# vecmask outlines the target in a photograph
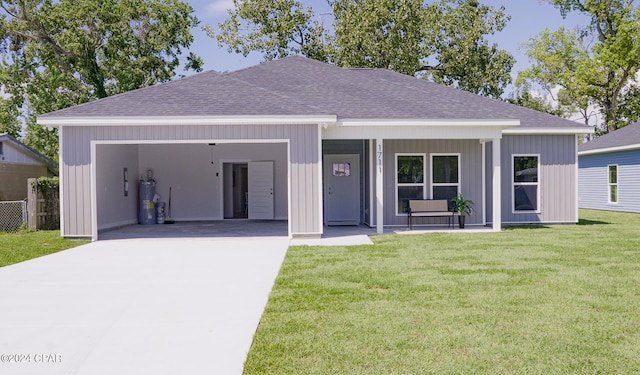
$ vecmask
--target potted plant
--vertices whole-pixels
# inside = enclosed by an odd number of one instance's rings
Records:
[[[453,206],[454,212],[457,212],[459,215],[458,219],[460,228],[465,228],[465,217],[472,214],[474,210],[473,206],[474,202],[471,200],[465,199],[461,194],[451,199]]]

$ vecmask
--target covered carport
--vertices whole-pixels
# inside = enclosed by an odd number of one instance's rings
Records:
[[[39,124],[59,128],[60,146],[61,234],[66,238],[88,238],[97,241],[99,229],[133,224],[135,219],[137,181],[149,169],[158,166],[153,174],[159,185],[161,194],[168,199],[168,187],[176,187],[175,219],[198,220],[224,219],[224,163],[273,162],[273,186],[274,206],[273,219],[288,220],[288,237],[320,237],[322,233],[322,193],[320,124],[324,121],[335,121],[335,116],[279,116],[275,117],[253,116],[218,117],[201,116],[195,117],[131,116],[114,117],[84,116],[66,118],[64,110],[39,119]],[[197,194],[190,193],[187,187],[198,190]],[[212,211],[202,212],[207,206]],[[99,105],[100,101],[86,105]]]
[[[241,141],[216,140],[192,141],[135,141],[96,141],[92,143],[92,184],[94,192],[92,202],[95,208],[95,226],[98,239],[106,238],[105,233],[126,227],[128,237],[164,237],[188,233],[200,236],[232,235],[238,221],[242,221],[244,236],[253,232],[268,235],[288,235],[289,203],[289,146],[287,140],[263,140]],[[156,224],[156,220],[139,220],[147,225],[138,225],[140,209],[145,212],[154,211],[160,201],[166,205],[171,202],[170,217],[176,223],[173,228],[166,225]],[[153,204],[140,195],[139,185],[142,180],[153,180],[157,199]],[[267,228],[279,228],[270,234]],[[271,221],[278,222],[277,225],[265,225]],[[234,225],[222,222],[235,221]],[[284,225],[285,234],[281,229]]]

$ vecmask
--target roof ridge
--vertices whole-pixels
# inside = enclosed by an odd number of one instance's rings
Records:
[[[291,97],[291,96],[276,92],[271,91],[263,87],[254,84],[236,77],[229,77],[235,80],[241,82],[257,89],[282,98],[290,100],[301,106],[322,111],[324,109],[320,107],[315,105],[311,105],[305,102],[301,101],[296,98]]]
[[[298,105],[306,107],[312,109],[321,111],[325,111],[326,109],[315,105],[311,105],[294,97],[278,92],[271,91],[264,87],[257,85],[254,83],[238,77],[232,73],[237,73],[245,71],[254,68],[263,66],[261,63],[260,65],[248,67],[243,69],[225,74],[225,78],[230,78],[236,81],[241,82],[246,85],[260,90],[268,93],[294,102]],[[274,60],[274,62],[279,61],[286,59],[300,57],[308,61],[315,61],[301,56],[288,56],[283,59],[278,60]]]

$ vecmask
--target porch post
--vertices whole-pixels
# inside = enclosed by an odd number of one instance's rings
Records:
[[[501,231],[501,222],[502,218],[501,211],[501,200],[502,196],[501,191],[501,138],[494,138],[492,141],[492,151],[493,187],[493,211],[492,215],[493,229],[495,231]]]
[[[481,180],[482,188],[481,186],[482,196],[481,202],[482,212],[482,223],[485,227],[487,223],[487,219],[486,210],[487,210],[486,203],[486,172],[487,168],[486,163],[486,140],[481,140],[481,163],[482,169]]]
[[[376,142],[376,166],[377,164],[376,173],[376,209],[376,230],[378,234],[382,234],[384,225],[383,221],[384,213],[383,188],[383,139],[377,137]]]

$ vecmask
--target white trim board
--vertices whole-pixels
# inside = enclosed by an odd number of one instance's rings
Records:
[[[595,130],[591,127],[584,127],[577,126],[575,127],[558,128],[554,127],[526,128],[528,127],[507,129],[503,130],[503,135],[561,135],[584,134],[594,134]]]
[[[60,235],[65,238],[65,205],[66,201],[64,192],[64,188],[66,184],[64,175],[63,170],[64,165],[63,162],[63,135],[63,130],[61,127],[58,132],[59,145],[58,158],[58,165],[59,187],[59,194],[60,216]]]
[[[312,124],[323,124],[323,126],[337,122],[337,116],[333,115],[301,116],[283,116],[261,115],[259,116],[120,116],[104,117],[96,116],[74,117],[42,116],[38,118],[37,123],[43,126],[51,127],[74,126],[138,126],[142,125],[155,126],[178,125],[251,125],[255,124],[272,125],[282,125],[295,124],[299,125]]]
[[[518,153],[510,155],[511,173],[510,172],[511,179],[510,183],[511,193],[511,206],[512,214],[533,214],[531,213],[540,214],[541,212],[542,199],[541,192],[542,180],[540,167],[542,166],[541,154],[537,153]],[[524,182],[515,183],[515,157],[536,157],[538,161],[536,169],[537,173],[537,182],[534,183],[530,182]],[[524,186],[531,186],[536,185],[537,203],[536,210],[515,210],[515,185]]]
[[[342,119],[338,120],[336,125],[339,127],[353,127],[402,126],[418,126],[422,127],[429,126],[460,126],[483,127],[499,127],[504,128],[518,126],[520,125],[520,120],[514,119],[451,119],[447,118],[439,119],[386,119],[382,118],[376,119],[355,119]]]
[[[345,126],[329,127],[323,130],[322,137],[324,140],[367,139],[384,139],[384,140],[397,139],[493,139],[502,137],[502,128],[495,126],[406,126],[387,124],[389,125],[363,126]]]
[[[628,151],[640,149],[640,144],[634,144],[632,145],[622,146],[605,148],[582,151],[578,152],[578,156],[583,156],[595,154],[609,153],[625,151]]]

